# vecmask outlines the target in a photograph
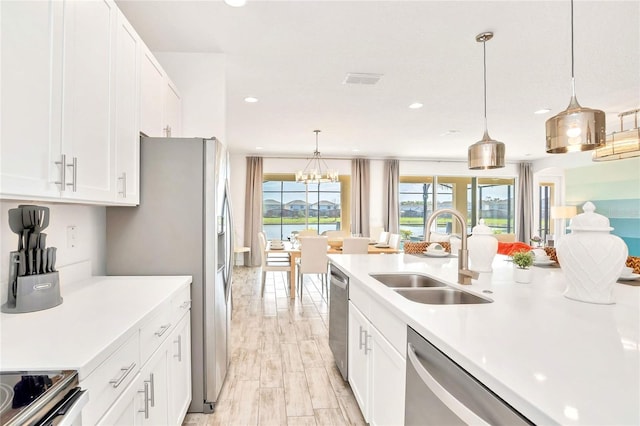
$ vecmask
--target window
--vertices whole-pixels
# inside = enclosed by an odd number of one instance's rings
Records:
[[[295,182],[293,178],[273,177],[266,175],[263,184],[263,227],[268,239],[287,239],[293,231],[298,231],[309,228],[316,229],[320,234],[324,231],[342,229],[343,222],[342,217],[342,182],[314,184],[307,185]]]
[[[399,190],[400,208],[400,229],[404,238],[416,240],[424,240],[424,226],[433,210],[433,205],[437,209],[452,208],[466,214],[467,220],[466,229],[469,234],[480,218],[497,233],[513,233],[515,229],[515,179],[443,176],[431,177],[401,177]],[[451,234],[459,233],[459,226],[452,218],[450,214],[441,214],[430,231]]]

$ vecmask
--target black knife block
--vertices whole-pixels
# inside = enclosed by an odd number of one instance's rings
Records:
[[[9,298],[7,302],[1,306],[1,311],[5,313],[22,313],[38,311],[52,308],[61,304],[64,300],[60,295],[59,274],[57,271],[44,274],[17,277],[17,283],[15,291],[15,299]]]

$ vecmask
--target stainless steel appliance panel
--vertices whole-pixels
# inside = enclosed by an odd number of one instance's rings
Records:
[[[407,337],[405,416],[405,425],[463,425],[472,424],[511,425],[525,425],[532,424],[510,406],[411,328],[408,326]]]
[[[348,291],[349,277],[333,264],[330,267],[330,288],[329,321],[329,345],[334,357],[337,366],[343,378],[346,382],[348,375],[348,302],[349,298]]]
[[[226,284],[218,278],[218,239],[217,218],[220,214],[218,207],[222,195],[218,191],[217,153],[222,144],[215,139],[189,138],[141,138],[140,205],[136,207],[107,207],[107,275],[190,275],[194,277],[191,288],[192,366],[192,401],[189,412],[212,412],[227,369],[227,335],[216,332],[218,326],[228,330],[227,301],[219,296],[218,287],[224,289]],[[215,355],[224,351],[225,357]]]

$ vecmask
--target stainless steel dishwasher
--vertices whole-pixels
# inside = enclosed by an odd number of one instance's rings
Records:
[[[510,406],[411,328],[408,326],[407,337],[405,419],[405,425],[528,425],[532,424]]]
[[[337,366],[341,373],[344,380],[347,381],[348,365],[348,287],[349,280],[348,276],[331,263],[330,268],[330,290],[329,313],[329,345],[334,357]]]

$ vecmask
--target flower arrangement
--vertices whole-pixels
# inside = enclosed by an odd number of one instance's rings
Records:
[[[533,265],[534,257],[531,251],[523,251],[514,252],[511,257],[513,262],[518,268],[523,269],[527,269]]]
[[[540,247],[542,240],[541,236],[535,235],[530,238],[531,243],[533,243],[537,246],[535,247]]]

